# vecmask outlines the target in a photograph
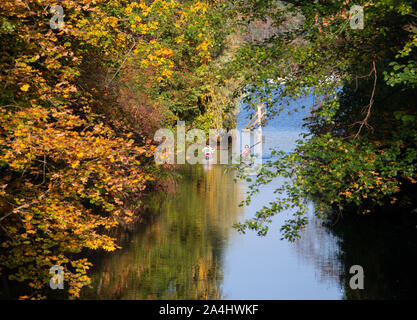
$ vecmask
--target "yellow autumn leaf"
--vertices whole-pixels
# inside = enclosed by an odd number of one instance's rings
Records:
[[[29,84],[25,84],[19,88],[21,89],[21,90],[25,92],[28,91],[28,90],[30,86]]]

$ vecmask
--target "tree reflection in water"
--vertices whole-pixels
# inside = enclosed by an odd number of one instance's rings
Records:
[[[342,291],[342,287],[339,280],[343,269],[340,259],[340,238],[333,234],[328,229],[323,227],[323,222],[312,214],[313,206],[311,205],[309,209],[310,212],[309,223],[301,234],[301,238],[295,242],[295,247],[299,260],[304,263],[314,265],[316,270],[316,277],[323,283],[327,283],[332,286],[340,287]]]
[[[302,238],[296,242],[296,249],[300,259],[315,266],[319,279],[332,285],[336,285],[342,289],[344,299],[408,299],[417,297],[415,289],[417,278],[415,271],[417,267],[417,236],[415,230],[417,223],[417,218],[414,213],[400,212],[380,212],[366,217],[353,214],[345,214],[343,221],[333,225],[329,223],[325,228],[320,220],[312,217],[311,222],[302,233]],[[349,272],[352,265],[359,265],[363,267],[364,273],[364,290],[351,289],[349,283],[352,276]]]
[[[160,218],[146,227],[140,226],[127,243],[122,244],[123,250],[97,257],[92,277],[92,287],[84,290],[82,297],[86,299],[221,299],[219,288],[223,278],[222,259],[224,247],[232,230],[231,226],[237,221],[242,213],[242,209],[238,205],[241,200],[240,195],[245,193],[239,190],[239,183],[233,183],[234,172],[224,173],[224,166],[216,165],[207,168],[195,165],[180,169],[184,179],[178,182],[177,193],[170,195],[157,195],[157,201],[163,202],[158,210],[152,213]]]

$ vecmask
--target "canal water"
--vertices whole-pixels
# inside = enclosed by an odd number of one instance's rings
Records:
[[[245,199],[248,186],[246,181],[234,181],[235,173],[220,165],[183,165],[178,170],[178,178],[174,193],[154,195],[150,216],[156,217],[152,223],[140,224],[133,230],[125,233],[121,243],[122,249],[93,257],[92,288],[83,289],[82,298],[87,299],[327,299],[408,298],[417,296],[413,285],[417,283],[414,271],[417,266],[413,259],[417,252],[416,241],[410,239],[401,227],[394,229],[391,224],[382,222],[366,224],[353,222],[348,228],[332,231],[314,218],[311,207],[311,221],[303,231],[301,239],[293,243],[281,240],[280,227],[286,219],[290,217],[291,212],[283,212],[276,216],[267,236],[262,238],[251,232],[240,234],[231,227],[235,223],[254,216],[255,212],[275,199],[274,190],[283,182],[278,179],[263,187],[248,207],[239,207],[240,202]],[[306,110],[296,113],[284,114],[268,123],[264,130],[263,159],[269,159],[270,148],[277,147],[290,152],[303,129],[301,120],[308,114]],[[356,264],[363,266],[365,273],[365,290],[350,290],[349,285],[349,267]],[[247,121],[248,112],[242,111],[238,117],[238,129],[242,128]],[[292,107],[300,109],[300,105],[308,105],[311,101],[293,102]]]
[[[254,233],[240,234],[232,228],[233,224],[253,216],[255,212],[275,198],[274,190],[283,182],[276,180],[265,186],[248,207],[239,207],[240,202],[245,198],[248,185],[246,181],[234,181],[235,173],[222,165],[184,165],[178,170],[179,178],[174,193],[155,195],[158,205],[152,215],[158,218],[149,225],[139,225],[121,244],[123,249],[101,256],[93,271],[92,278],[92,288],[84,290],[82,298],[93,299],[342,299],[343,290],[339,280],[341,269],[338,258],[338,240],[315,220],[304,230],[302,238],[295,243],[280,240],[279,227],[292,212],[285,212],[276,217],[267,237],[259,237]],[[263,146],[263,158],[268,159],[271,147],[278,147],[287,151],[292,149],[302,130],[301,124],[306,111],[297,113],[285,114],[267,124],[263,131],[265,139]],[[238,117],[238,129],[242,128],[247,120],[248,113],[243,110]]]

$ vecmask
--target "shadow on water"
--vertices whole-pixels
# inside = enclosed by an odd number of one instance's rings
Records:
[[[339,259],[344,269],[340,276],[340,280],[344,287],[344,299],[415,299],[417,295],[415,288],[417,284],[417,277],[416,273],[417,267],[417,229],[417,218],[415,213],[398,212],[389,214],[380,213],[366,217],[354,215],[345,215],[343,222],[330,227],[331,231],[340,238],[340,252]],[[350,275],[349,270],[352,265],[361,265],[364,270],[364,290],[352,290],[349,285]]]

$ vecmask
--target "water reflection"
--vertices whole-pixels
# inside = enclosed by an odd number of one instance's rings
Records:
[[[313,222],[305,231],[303,238],[295,244],[280,240],[279,227],[291,216],[291,212],[284,212],[277,215],[267,237],[261,238],[250,232],[244,235],[238,234],[232,227],[233,223],[253,217],[255,212],[276,198],[274,191],[283,181],[278,179],[263,187],[261,192],[255,196],[250,205],[242,208],[237,205],[246,197],[247,184],[243,181],[233,182],[234,172],[225,173],[222,165],[183,166],[180,172],[184,179],[179,181],[175,195],[157,197],[162,204],[153,214],[158,220],[135,231],[120,251],[96,258],[92,288],[84,291],[83,298],[96,299],[341,299],[343,294],[339,284],[338,245],[336,237],[331,237],[320,224]],[[268,156],[269,148],[278,147],[286,151],[291,151],[300,135],[299,119],[278,130],[281,126],[273,122],[264,130],[265,138],[264,156]]]
[[[283,181],[278,179],[263,187],[247,208],[237,206],[246,196],[247,184],[243,181],[233,182],[234,172],[225,173],[223,165],[202,166],[182,166],[180,173],[184,179],[179,181],[174,195],[156,195],[156,201],[160,206],[152,211],[155,221],[124,235],[123,249],[111,254],[97,256],[94,262],[93,281],[92,288],[83,291],[82,298],[95,299],[354,299],[411,298],[417,295],[413,285],[417,282],[415,257],[417,253],[416,216],[412,222],[398,214],[383,219],[379,216],[359,220],[348,213],[343,221],[330,228],[326,227],[311,212],[310,222],[302,233],[302,238],[294,243],[280,240],[279,227],[292,215],[291,211],[282,212],[276,216],[267,236],[260,239],[255,233],[239,234],[231,228],[234,222],[253,217],[256,211],[275,199],[274,191]],[[265,130],[264,157],[268,157],[269,148],[278,147],[285,151],[290,151],[299,137],[302,115],[270,121]],[[365,290],[353,290],[349,288],[349,267],[357,264],[363,266],[365,273]],[[239,119],[241,125],[245,120]]]
[[[340,280],[341,275],[344,269],[339,258],[341,254],[340,245],[340,238],[334,234],[328,229],[323,227],[323,221],[313,215],[312,206],[310,206],[310,213],[309,222],[306,228],[301,231],[301,239],[298,239],[295,243],[295,248],[298,258],[304,266],[313,265],[315,269],[316,278],[322,283],[337,288],[342,292],[343,290]]]
[[[343,222],[336,225],[330,229],[342,240],[340,244],[341,250],[340,259],[345,271],[341,273],[340,280],[345,289],[344,299],[417,299],[417,293],[415,289],[417,282],[417,259],[417,235],[416,230],[417,218],[415,213],[395,211],[387,213],[381,212],[368,216],[346,215]],[[349,269],[352,265],[361,265],[364,270],[364,290],[352,290],[349,285],[350,276]]]
[[[286,219],[291,218],[291,210],[280,213],[273,218],[273,222],[266,237],[260,237],[251,231],[244,235],[236,234],[229,241],[229,245],[226,249],[225,260],[225,273],[222,291],[225,299],[341,299],[343,294],[339,281],[339,275],[335,267],[333,275],[329,276],[320,272],[334,266],[338,258],[337,251],[337,242],[335,238],[328,235],[319,224],[308,226],[305,230],[305,235],[296,243],[280,240],[282,236],[279,230]],[[275,179],[270,184],[263,186],[261,191],[253,199],[250,205],[244,209],[244,218],[252,218],[255,212],[276,198],[275,189],[282,183],[282,179]],[[332,245],[326,243],[328,250],[322,250],[325,241],[333,241]],[[310,251],[309,246],[317,247],[315,251]]]
[[[176,194],[167,197],[161,196],[164,200],[159,211],[154,213],[160,218],[149,226],[135,232],[129,243],[123,244],[123,249],[100,258],[94,270],[92,288],[84,290],[83,298],[92,299],[218,299],[222,297],[218,287],[223,278],[222,265],[222,255],[230,233],[232,224],[237,221],[242,211],[238,205],[241,200],[239,186],[233,182],[233,172],[225,173],[223,167],[219,166],[204,167],[195,165],[181,169],[183,178],[178,185]]]

